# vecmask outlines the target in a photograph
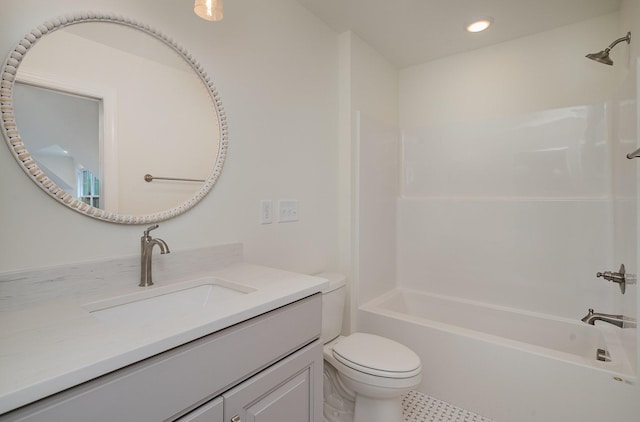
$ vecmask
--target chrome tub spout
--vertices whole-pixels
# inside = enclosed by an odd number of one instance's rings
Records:
[[[591,325],[595,325],[595,321],[601,321],[617,326],[621,328],[632,328],[636,327],[636,320],[632,318],[626,317],[622,315],[607,314],[601,313],[596,313],[593,309],[589,309],[588,314],[581,320],[584,322]]]

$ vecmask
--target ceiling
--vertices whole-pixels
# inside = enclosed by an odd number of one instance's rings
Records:
[[[351,30],[399,68],[407,67],[436,59],[567,25],[617,11],[622,0],[296,0],[339,33]],[[464,28],[473,18],[487,15],[494,18],[494,24],[485,32],[473,34],[467,33]]]

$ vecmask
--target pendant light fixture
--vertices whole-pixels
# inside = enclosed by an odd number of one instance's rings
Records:
[[[200,17],[206,20],[211,21],[221,21],[223,18],[223,0],[195,0],[194,8],[194,12]]]

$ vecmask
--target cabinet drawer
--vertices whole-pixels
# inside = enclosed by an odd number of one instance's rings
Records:
[[[321,296],[317,294],[160,354],[17,410],[0,417],[0,422],[17,421],[33,422],[74,421],[110,422],[117,421],[155,422],[177,418],[309,343],[319,337],[321,328]]]

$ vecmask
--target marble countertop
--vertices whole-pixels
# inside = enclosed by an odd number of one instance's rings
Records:
[[[233,251],[226,249],[200,250],[190,254],[186,253],[174,260],[183,270],[162,271],[154,268],[154,287],[138,288],[139,266],[134,259],[105,262],[24,274],[0,274],[0,390],[0,414],[4,413],[97,377],[321,291],[328,283],[324,279],[241,262],[241,248]],[[161,318],[144,324],[116,325],[102,322],[89,312],[87,304],[124,295],[139,293],[142,288],[151,292],[203,277],[209,277],[250,288],[250,293],[237,295],[213,306],[206,306],[182,316]]]

